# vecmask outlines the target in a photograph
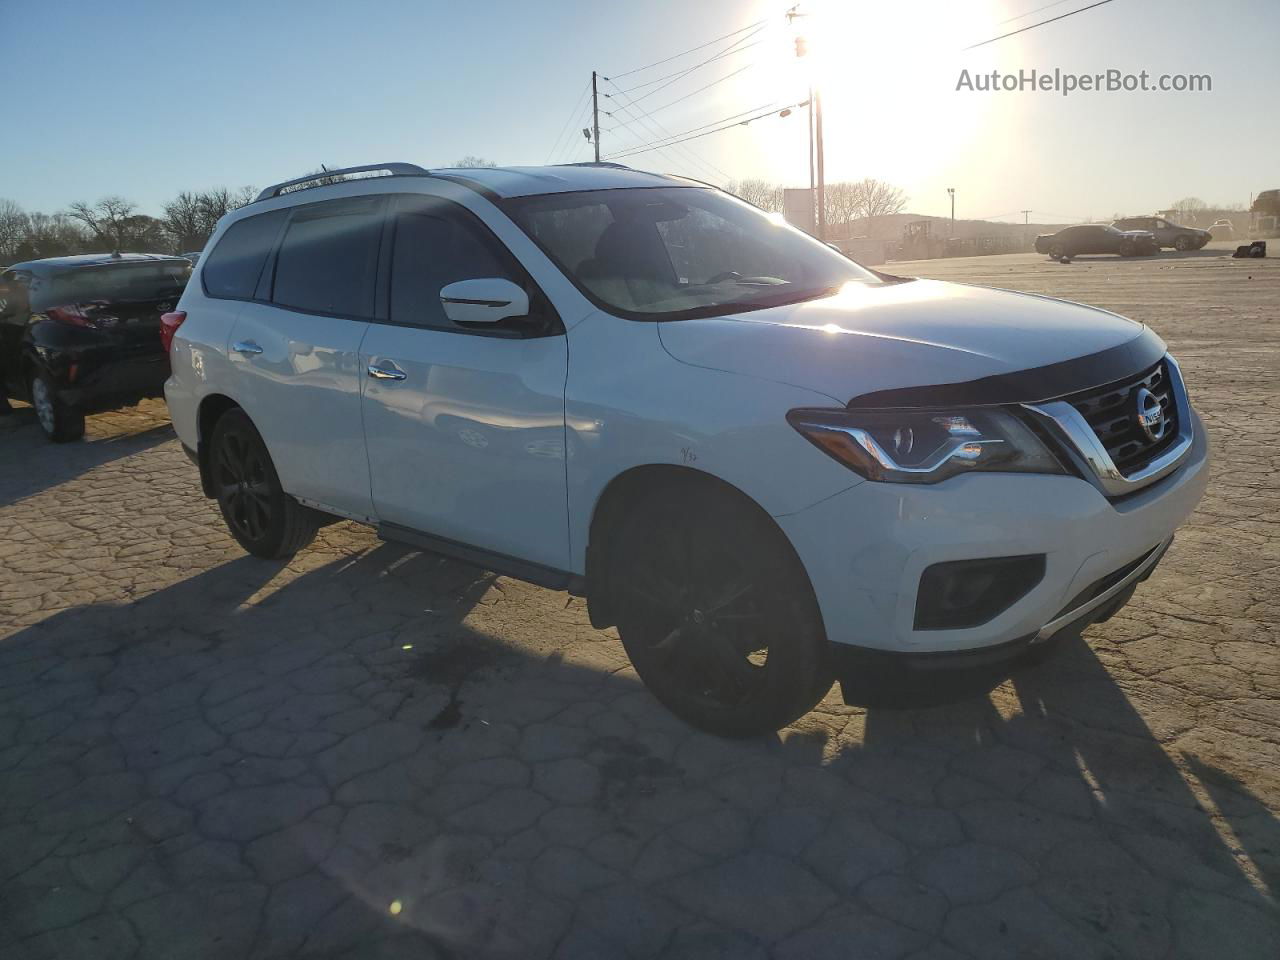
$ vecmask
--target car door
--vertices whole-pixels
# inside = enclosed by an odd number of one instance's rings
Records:
[[[515,258],[476,216],[453,202],[417,195],[396,198],[385,244],[389,245],[387,321],[372,324],[361,351],[364,427],[374,508],[380,521],[559,570],[569,567],[566,494],[564,401],[567,361],[567,341],[550,305]],[[448,320],[440,301],[440,288],[455,281],[488,277],[508,278],[528,290],[533,307],[529,318],[464,328]]]
[[[235,321],[228,350],[236,396],[264,438],[286,492],[349,516],[368,519],[373,514],[360,408],[362,380],[359,351],[374,310],[378,254],[386,202],[382,196],[332,199],[293,207],[259,281],[254,300],[244,304]]]
[[[1162,246],[1172,246],[1174,241],[1174,235],[1176,232],[1168,222],[1161,218],[1153,218],[1145,229],[1149,229],[1155,236],[1158,243]]]

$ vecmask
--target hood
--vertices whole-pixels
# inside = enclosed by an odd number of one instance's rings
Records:
[[[666,350],[676,359],[689,364],[786,383],[823,393],[842,403],[862,394],[930,385],[963,383],[1056,364],[1119,347],[1144,335],[1143,325],[1100,309],[1031,294],[928,280],[866,286],[850,283],[835,297],[722,317],[659,323],[659,335]],[[1103,381],[1070,387],[1078,390]]]

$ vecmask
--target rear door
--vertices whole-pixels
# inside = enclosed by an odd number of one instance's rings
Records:
[[[286,492],[362,519],[373,515],[361,420],[359,348],[374,312],[377,265],[385,198],[378,196],[329,200],[292,207],[275,250],[263,270],[254,299],[242,306],[230,338],[228,351],[237,398],[262,434]]]
[[[364,425],[375,511],[383,521],[560,570],[568,569],[564,404],[567,341],[546,300],[507,248],[472,214],[456,204],[429,196],[398,197],[387,243],[391,244],[388,322],[372,324],[362,350]],[[536,317],[497,328],[455,326],[445,315],[439,297],[441,287],[456,280],[502,276],[528,290]]]

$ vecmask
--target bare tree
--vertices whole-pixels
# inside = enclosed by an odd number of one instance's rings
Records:
[[[26,237],[29,230],[29,223],[27,215],[17,203],[8,199],[0,198],[0,260],[7,262],[15,256],[18,247]]]
[[[1194,220],[1197,215],[1207,210],[1208,205],[1201,199],[1193,196],[1181,198],[1170,208],[1182,219]]]
[[[184,191],[165,205],[163,221],[165,231],[178,251],[202,249],[221,218],[231,211],[245,205],[253,199],[255,192],[252,187],[246,186],[234,191],[223,187],[205,191]]]
[[[764,210],[772,212],[781,212],[784,208],[784,194],[782,185],[755,178],[748,178],[740,180],[732,180],[725,185],[725,190]]]
[[[25,238],[16,251],[18,259],[33,259],[86,252],[91,244],[91,236],[83,225],[64,213],[47,214],[32,211],[27,217],[28,226]]]
[[[136,207],[134,203],[118,196],[110,196],[100,199],[97,203],[92,205],[82,201],[71,204],[68,213],[70,217],[83,223],[93,235],[99,245],[112,250],[121,250],[125,245],[127,226],[126,222],[134,213]]]
[[[872,178],[865,178],[857,184],[860,191],[860,202],[859,217],[868,218],[900,213],[907,202],[907,197],[901,189],[883,181]]]
[[[487,168],[496,167],[495,163],[484,158],[472,155],[468,155],[454,162],[452,166],[456,168]]]

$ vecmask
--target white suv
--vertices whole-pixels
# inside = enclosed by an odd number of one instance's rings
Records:
[[[594,626],[616,625],[638,673],[657,697],[690,723],[731,736],[773,730],[804,713],[877,650],[919,664],[963,664],[1010,656],[1116,612],[1155,565],[1206,487],[1207,438],[1162,340],[1142,325],[1091,307],[1011,292],[889,276],[866,269],[760,210],[700,183],[604,165],[430,171],[403,163],[340,170],[344,183],[281,183],[223,219],[165,329],[172,340],[167,399],[177,433],[236,539],[255,556],[281,557],[305,546],[326,514],[374,525],[382,536],[586,597]]]

